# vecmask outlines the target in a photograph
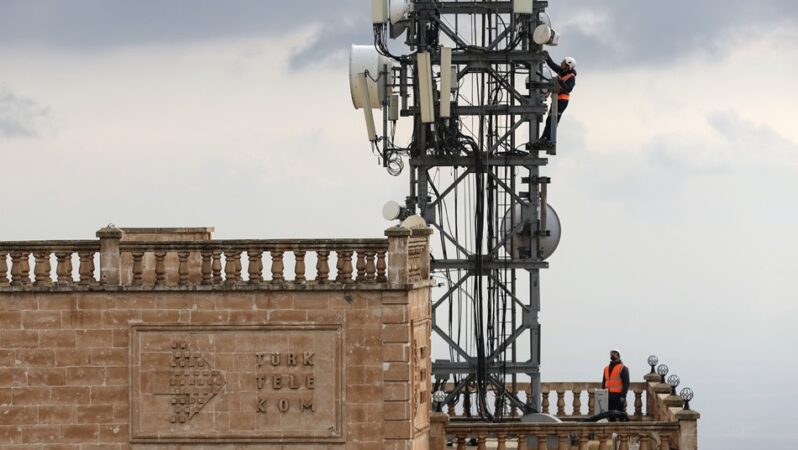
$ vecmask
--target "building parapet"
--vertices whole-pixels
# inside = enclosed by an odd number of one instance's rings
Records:
[[[284,239],[262,240],[212,240],[209,233],[196,233],[200,238],[196,240],[174,239],[152,239],[165,229],[153,229],[151,233],[142,235],[144,229],[124,229],[109,227],[97,231],[98,240],[0,242],[0,292],[35,291],[62,291],[223,290],[405,289],[409,285],[429,282],[429,229],[396,227],[387,230],[385,239]],[[126,236],[125,230],[135,230],[134,235]]]

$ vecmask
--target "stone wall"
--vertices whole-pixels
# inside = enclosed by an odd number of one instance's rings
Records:
[[[302,448],[410,448],[414,438],[423,437],[411,448],[423,448],[428,427],[429,395],[428,363],[419,363],[429,351],[428,288],[423,286],[409,291],[303,292],[288,291],[207,293],[164,292],[72,293],[17,293],[0,296],[0,444],[25,446],[44,444],[77,449],[147,447],[170,443],[216,444],[221,443],[257,443],[262,448],[278,448],[285,442],[303,443]]]
[[[0,244],[0,447],[90,450],[137,448],[148,449],[181,447],[223,449],[246,447],[272,449],[428,449],[430,397],[430,287],[426,230],[393,230],[386,242],[228,242],[204,240],[184,249],[179,242],[147,243],[145,248],[132,247],[134,277],[117,275],[127,267],[125,248],[120,249],[118,229],[99,232],[100,243],[52,241]],[[142,253],[185,255],[189,250],[203,253],[201,268],[181,262],[177,279],[147,279]],[[282,246],[290,244],[296,253],[318,247],[315,279],[304,278],[305,267],[297,264],[295,279],[287,280],[282,275]],[[225,252],[225,279],[217,281],[218,270],[208,262],[206,247]],[[273,280],[263,280],[260,273],[263,248],[271,252]],[[249,280],[241,279],[240,247],[249,251]],[[80,280],[73,280],[70,258],[80,252]],[[336,252],[336,275],[327,277],[329,248]],[[100,250],[100,272],[96,272],[90,255]],[[35,256],[34,276],[29,280],[28,256]],[[54,279],[49,258],[58,257]],[[149,272],[165,274],[163,262]]]

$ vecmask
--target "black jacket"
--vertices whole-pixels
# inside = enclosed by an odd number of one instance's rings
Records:
[[[559,82],[560,92],[567,93],[571,93],[575,86],[576,75],[577,75],[576,71],[572,69],[564,69],[558,64],[549,56],[547,59],[547,64],[560,78]],[[566,75],[572,73],[574,76],[564,82],[560,79]]]
[[[626,396],[630,385],[628,368],[624,365],[621,372],[621,378],[623,385],[623,390],[621,394],[622,398]],[[620,360],[616,362],[610,362],[608,372],[611,374],[613,370],[616,365],[622,363]],[[606,377],[602,376],[602,389],[606,388]]]

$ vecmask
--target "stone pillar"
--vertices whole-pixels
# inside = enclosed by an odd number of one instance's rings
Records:
[[[431,413],[430,418],[430,439],[429,450],[445,450],[447,442],[446,437],[446,426],[449,420],[448,414],[443,413]]]
[[[387,278],[389,283],[394,284],[406,284],[409,276],[409,261],[408,254],[409,240],[412,230],[399,226],[398,227],[390,228],[385,231],[385,235],[388,237],[388,257]]]
[[[100,283],[106,285],[120,285],[121,261],[119,243],[124,233],[119,229],[112,225],[96,231],[96,235],[99,239],[100,243]]]
[[[697,420],[701,417],[698,412],[690,410],[680,410],[675,415],[680,427],[679,434],[679,450],[697,450],[698,439],[697,436]]]

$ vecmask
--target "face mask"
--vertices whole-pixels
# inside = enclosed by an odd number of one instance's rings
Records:
[[[617,361],[619,358],[615,355],[611,355],[611,361]]]

